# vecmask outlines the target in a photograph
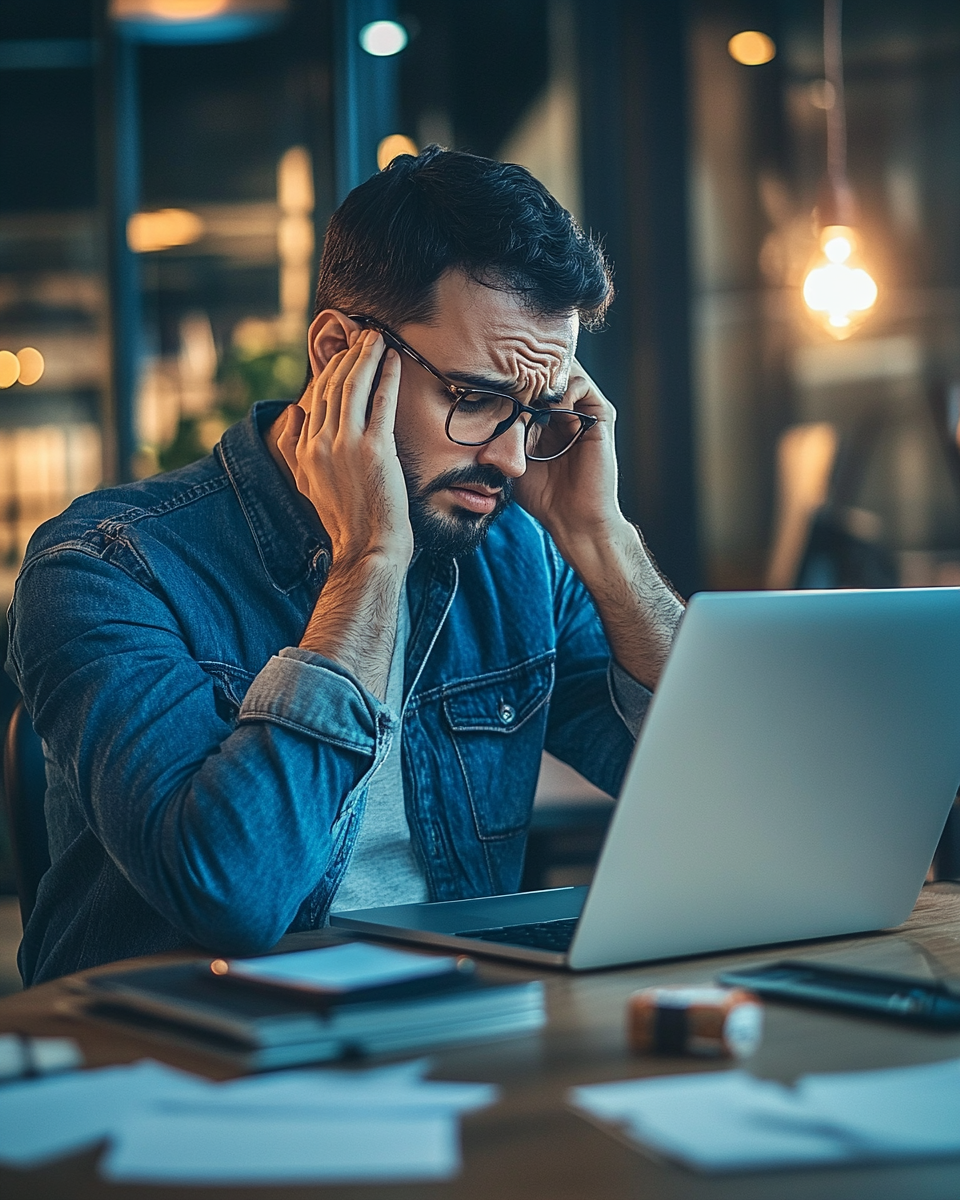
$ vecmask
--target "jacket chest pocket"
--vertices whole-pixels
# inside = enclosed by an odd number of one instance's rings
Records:
[[[443,709],[466,785],[479,839],[496,840],[513,837],[526,830],[537,782],[554,673],[554,652],[536,659],[444,690]]]

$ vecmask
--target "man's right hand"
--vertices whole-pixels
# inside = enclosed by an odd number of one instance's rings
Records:
[[[370,394],[385,349],[381,335],[365,330],[346,349],[334,354],[298,404],[289,406],[276,445],[298,489],[314,507],[332,543],[332,566],[299,646],[340,663],[379,699],[385,699],[396,632],[401,592],[414,547],[405,482],[396,449],[394,431],[401,365],[397,351],[387,351],[379,384],[371,401]]]
[[[413,533],[410,525],[406,487],[395,444],[394,427],[400,376],[400,357],[394,349],[385,352],[383,338],[373,330],[360,332],[350,347],[334,355],[297,404],[287,407],[276,444],[300,492],[311,502],[331,540],[333,562],[339,570],[352,567],[370,556],[405,571],[413,554]],[[372,402],[369,397],[381,359],[384,366]]]

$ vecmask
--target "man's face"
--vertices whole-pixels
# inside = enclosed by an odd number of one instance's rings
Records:
[[[454,558],[473,551],[511,500],[513,483],[526,469],[524,450],[525,423],[521,419],[495,441],[479,447],[460,446],[446,438],[445,423],[452,401],[438,380],[404,354],[395,430],[398,453],[407,483],[416,546]],[[437,313],[430,324],[407,323],[395,330],[452,383],[509,393],[524,403],[560,402],[566,389],[578,333],[578,317],[539,317],[528,311],[514,294],[483,286],[457,272],[448,272],[436,284]]]

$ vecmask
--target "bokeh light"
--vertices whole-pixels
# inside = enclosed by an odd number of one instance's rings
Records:
[[[229,7],[229,0],[149,0],[147,7],[151,14],[160,18],[170,20],[199,20],[218,15]]]
[[[198,215],[187,210],[169,208],[153,212],[140,212],[132,215],[127,222],[127,238],[130,249],[138,253],[157,251],[172,247],[191,244],[199,240],[204,232],[204,223]]]
[[[401,155],[411,155],[416,156],[418,153],[417,146],[411,138],[402,134],[391,134],[380,141],[377,150],[377,162],[379,170],[384,170],[395,158]]]
[[[379,20],[367,24],[360,30],[359,39],[361,47],[369,54],[379,57],[387,57],[400,53],[408,44],[408,35],[404,26],[398,22],[389,20]]]
[[[734,60],[744,65],[761,65],[772,60],[776,54],[776,47],[772,39],[767,35],[759,31],[752,30],[738,33],[729,39],[727,46],[729,53]]]
[[[0,388],[7,388],[16,383],[20,375],[21,367],[19,360],[15,354],[8,350],[1,350],[0,355]]]
[[[36,383],[42,377],[45,366],[43,355],[35,347],[25,347],[18,352],[16,356],[20,365],[19,382],[27,387]]]

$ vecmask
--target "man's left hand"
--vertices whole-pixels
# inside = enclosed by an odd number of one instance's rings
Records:
[[[592,595],[615,658],[628,673],[651,688],[656,686],[683,613],[683,604],[653,564],[637,529],[627,521],[620,509],[617,492],[618,473],[614,439],[615,409],[575,359],[562,406],[597,416],[597,421],[562,457],[546,462],[528,462],[525,474],[515,483],[515,499],[548,530],[564,559],[573,568]]]
[[[625,519],[620,511],[617,494],[618,476],[614,436],[616,410],[575,358],[561,407],[596,416],[598,422],[585,432],[572,448],[560,457],[548,462],[528,461],[526,472],[515,484],[515,495],[518,502],[547,529],[563,551],[575,554],[578,542],[608,538]]]

